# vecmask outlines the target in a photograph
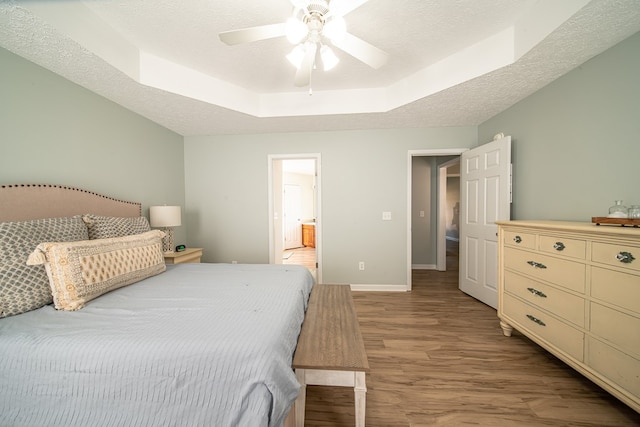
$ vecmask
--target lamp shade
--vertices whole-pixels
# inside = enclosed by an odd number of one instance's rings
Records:
[[[328,71],[334,68],[338,64],[339,60],[331,48],[324,44],[321,48],[320,53],[324,68],[325,71]]]
[[[286,57],[292,65],[294,65],[298,69],[300,68],[304,58],[305,54],[304,44],[298,44]]]
[[[308,28],[305,24],[295,17],[291,17],[287,20],[285,28],[286,36],[288,40],[291,44],[297,44],[301,42],[308,34]]]
[[[150,225],[153,227],[175,227],[181,225],[181,206],[150,206]]]

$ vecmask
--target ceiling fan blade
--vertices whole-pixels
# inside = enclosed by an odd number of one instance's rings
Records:
[[[219,37],[221,41],[228,45],[233,45],[251,42],[278,37],[286,35],[286,23],[278,23],[280,24],[275,24],[260,26],[228,31],[219,33]]]
[[[369,0],[331,0],[329,7],[330,11],[328,15],[344,16],[362,5]]]
[[[300,66],[296,73],[294,82],[295,86],[300,87],[306,86],[310,84],[312,70],[315,62],[317,47],[314,43],[313,45],[307,47],[307,50]]]
[[[389,55],[380,49],[349,33],[346,33],[342,39],[333,41],[333,45],[373,68],[377,69],[383,66],[387,62]]]

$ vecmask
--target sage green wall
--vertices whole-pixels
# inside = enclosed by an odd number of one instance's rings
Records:
[[[184,182],[183,137],[16,55],[0,48],[0,183],[41,183],[67,185],[88,190],[119,199],[141,202],[146,216],[150,204],[175,204],[184,206]],[[185,242],[187,227],[177,227],[175,231],[177,242]]]
[[[405,285],[407,262],[407,167],[409,150],[452,148],[466,148],[477,144],[477,127],[451,127],[443,128],[270,134],[185,137],[185,167],[186,205],[189,213],[188,239],[192,244],[206,248],[203,260],[211,262],[267,263],[269,259],[268,188],[268,154],[321,153],[322,231],[323,282],[328,283],[390,285]],[[392,212],[392,221],[382,221],[382,211]],[[358,271],[358,261],[365,261],[366,271]]]
[[[513,164],[514,178],[512,219],[548,219],[590,221],[592,216],[605,216],[614,200],[621,199],[627,204],[640,204],[640,33],[637,33],[545,87],[507,110],[479,126],[479,141],[489,141],[495,133],[502,132],[513,136]]]

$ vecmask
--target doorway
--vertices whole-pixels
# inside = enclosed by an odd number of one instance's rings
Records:
[[[459,160],[459,156],[469,149],[461,148],[459,149],[422,150],[408,150],[408,182],[407,257],[407,281],[406,290],[410,291],[412,287],[412,279],[414,243],[414,231],[413,222],[414,216],[428,219],[428,224],[424,225],[429,228],[429,251],[436,254],[435,261],[423,264],[423,268],[446,270],[446,254],[447,250],[446,229],[446,172],[449,167],[453,167]],[[414,157],[422,157],[430,161],[433,171],[432,176],[435,183],[430,183],[427,197],[434,202],[428,209],[413,203],[414,187]],[[438,166],[435,160],[438,158],[452,156],[454,158],[447,159]]]
[[[320,154],[291,154],[287,155],[268,155],[269,203],[269,231],[270,263],[281,264],[296,264],[305,265],[315,276],[318,284],[321,280],[321,208]]]
[[[455,158],[447,161],[438,166],[438,183],[437,198],[438,202],[437,207],[438,211],[437,220],[437,271],[447,271],[447,256],[456,251],[459,246],[459,224],[460,202],[460,156],[456,156]]]

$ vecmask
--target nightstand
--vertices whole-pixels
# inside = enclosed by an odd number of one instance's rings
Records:
[[[203,249],[201,248],[188,248],[183,251],[179,252],[167,253],[164,254],[165,263],[168,264],[191,263],[200,263]]]

